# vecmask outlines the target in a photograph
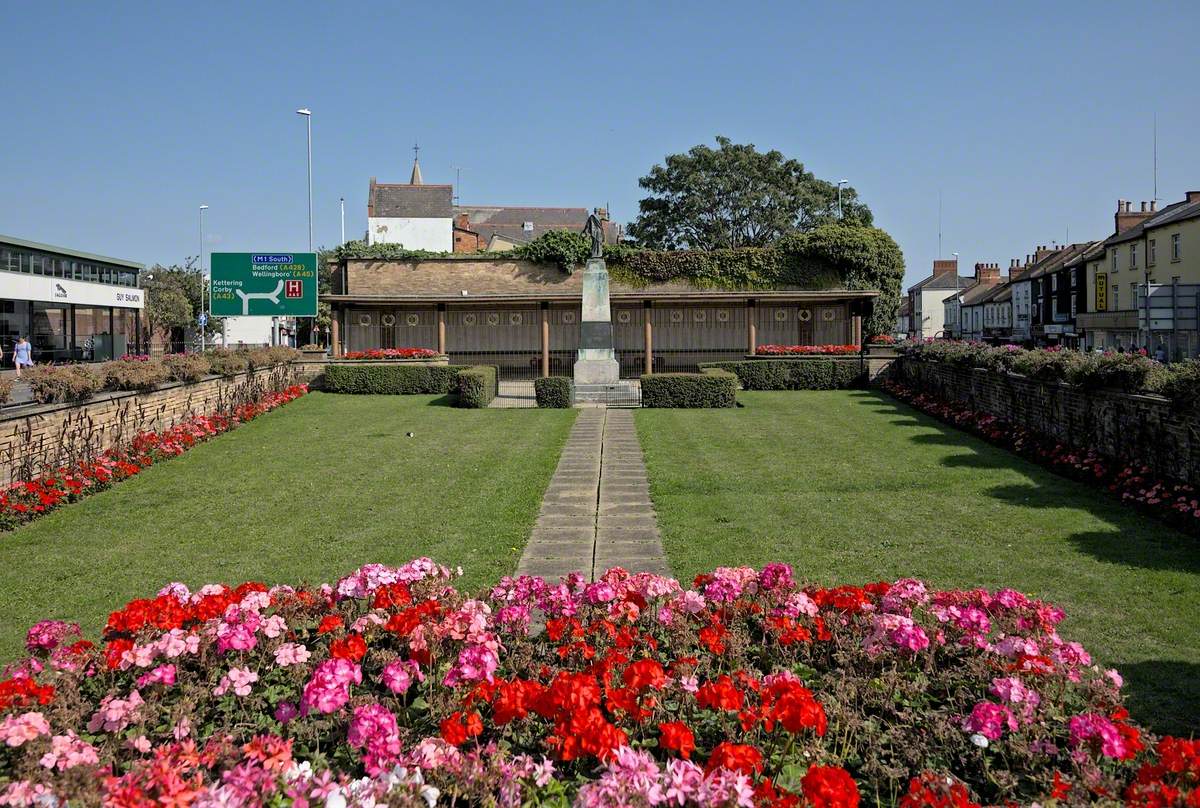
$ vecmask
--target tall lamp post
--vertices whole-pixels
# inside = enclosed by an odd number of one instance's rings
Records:
[[[199,210],[200,252],[199,259],[201,279],[201,321],[200,325],[201,347],[202,353],[206,347],[205,329],[207,325],[207,308],[205,298],[205,288],[211,285],[206,277],[204,257],[205,248],[204,215],[209,206],[205,204],[200,204]],[[209,288],[209,304],[211,301],[211,292]]]
[[[837,183],[838,195],[838,213],[839,219],[843,219],[842,190],[843,186],[848,184],[848,179],[842,179]]]
[[[346,242],[345,235],[344,201],[344,196],[340,200],[341,232],[341,243],[343,246]]]
[[[311,110],[307,108],[302,108],[295,111],[306,119],[307,139],[307,166],[308,188],[308,252],[313,252],[313,202],[312,179],[312,161]]]
[[[955,332],[956,337],[961,338],[962,332],[962,303],[958,267],[959,253],[953,252],[952,254],[955,260],[955,267],[954,271],[956,284],[955,304],[956,318],[957,322]]]

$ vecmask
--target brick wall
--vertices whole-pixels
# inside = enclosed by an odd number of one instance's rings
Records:
[[[295,373],[290,366],[274,370],[264,369],[231,377],[217,377],[193,384],[169,383],[147,393],[131,392],[103,393],[83,403],[22,406],[0,414],[0,479],[12,480],[14,470],[25,464],[62,464],[66,459],[63,446],[86,442],[100,451],[129,439],[138,431],[166,429],[186,416],[213,413],[225,402],[253,387],[264,387],[275,373],[277,381],[294,379]]]
[[[1069,445],[1092,448],[1118,461],[1143,461],[1162,476],[1200,485],[1200,418],[1176,411],[1166,398],[1104,391],[1086,391],[1066,384],[1033,380],[1017,375],[978,369],[963,369],[940,363],[898,359],[891,371],[911,387],[997,416],[1014,424],[1052,436]]]

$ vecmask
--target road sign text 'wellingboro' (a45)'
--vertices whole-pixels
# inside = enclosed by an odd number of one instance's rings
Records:
[[[311,317],[317,314],[317,257],[315,253],[212,253],[210,257],[211,275],[211,313],[215,316],[283,316]]]

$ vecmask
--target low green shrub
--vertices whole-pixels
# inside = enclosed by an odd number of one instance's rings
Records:
[[[456,406],[467,408],[486,408],[498,393],[498,369],[494,366],[472,366],[459,371],[456,378],[457,390]]]
[[[251,370],[271,367],[293,361],[301,356],[300,350],[285,346],[273,346],[253,349],[246,352]]]
[[[466,366],[458,365],[410,365],[338,364],[330,364],[325,371],[325,390],[336,393],[353,394],[385,394],[396,395],[445,394],[457,391],[457,375]]]
[[[866,375],[860,360],[845,361],[813,357],[808,358],[768,359],[702,363],[701,370],[716,369],[727,371],[736,375],[745,390],[822,390],[843,389],[861,384]]]
[[[108,362],[101,366],[100,371],[105,389],[123,391],[148,391],[169,380],[171,376],[162,361],[154,360],[141,361],[137,360],[117,360]]]
[[[573,404],[573,380],[568,377],[555,376],[553,377],[537,378],[534,383],[536,401],[539,408],[571,408]]]
[[[211,362],[205,355],[194,354],[173,354],[164,356],[162,362],[172,380],[192,383],[200,381],[209,375],[211,371]]]
[[[1071,369],[1068,381],[1085,389],[1114,389],[1126,392],[1145,392],[1158,385],[1154,380],[1165,371],[1165,367],[1149,357],[1134,353],[1084,354],[1082,361]]]
[[[57,403],[87,400],[103,386],[103,380],[95,371],[84,365],[39,365],[22,370],[21,379],[28,383],[33,399],[40,403]]]
[[[674,373],[646,374],[641,377],[642,407],[661,408],[730,408],[735,406],[738,381],[736,374],[720,369],[707,369],[700,373]]]

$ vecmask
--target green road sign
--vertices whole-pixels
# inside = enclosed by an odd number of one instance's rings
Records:
[[[211,314],[215,316],[294,316],[315,317],[317,313],[317,258],[315,253],[212,253],[210,257],[211,275]]]

